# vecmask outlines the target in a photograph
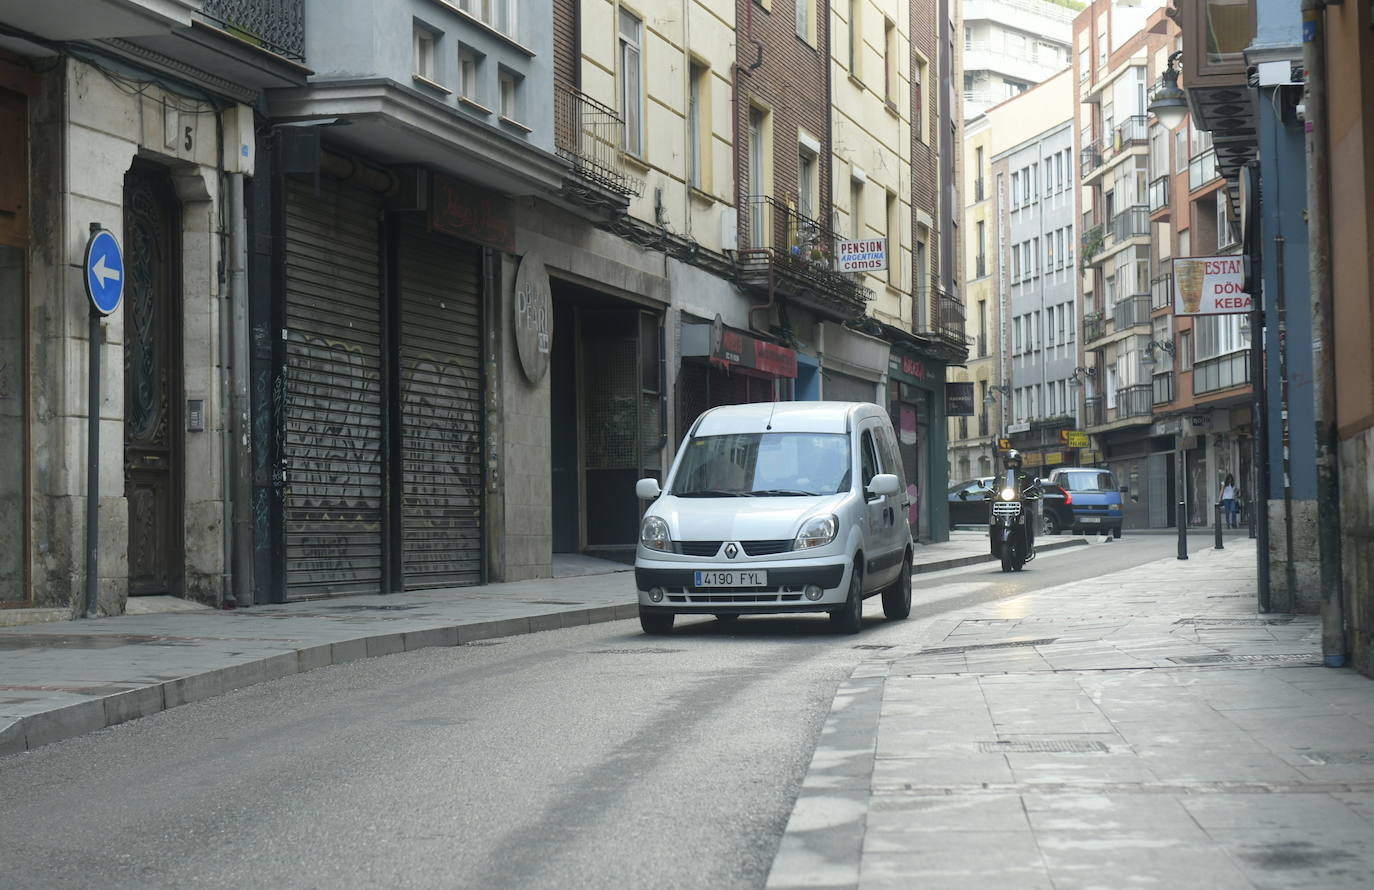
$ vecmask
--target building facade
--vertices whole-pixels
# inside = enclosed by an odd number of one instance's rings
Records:
[[[962,5],[962,83],[964,116],[969,119],[1049,78],[1071,65],[1071,25],[1082,4],[1068,0],[967,0]]]

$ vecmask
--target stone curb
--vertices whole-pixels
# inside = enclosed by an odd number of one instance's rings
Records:
[[[310,646],[156,684],[140,687],[21,718],[0,729],[0,756],[19,753],[173,708],[298,673],[361,659],[435,647],[451,647],[477,641],[638,617],[637,604],[631,603],[489,621],[367,636],[349,640]]]
[[[17,719],[8,726],[0,727],[0,756],[26,751],[176,707],[294,674],[351,661],[434,647],[450,647],[487,639],[500,638],[563,628],[636,618],[638,614],[637,602],[622,605],[606,606],[368,636],[306,647],[160,683],[136,688]],[[991,556],[982,554],[914,565],[913,574],[929,573],[993,560]],[[1086,544],[1087,540],[1066,540],[1038,547],[1041,552]]]

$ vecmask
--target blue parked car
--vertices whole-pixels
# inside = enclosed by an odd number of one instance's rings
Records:
[[[1090,531],[1106,533],[1108,529],[1115,538],[1121,538],[1123,518],[1123,491],[1111,470],[1099,468],[1057,467],[1050,472],[1050,480],[1063,488],[1067,493],[1073,516],[1073,531]]]

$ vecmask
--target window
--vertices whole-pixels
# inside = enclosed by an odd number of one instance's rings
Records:
[[[848,7],[849,38],[848,45],[848,65],[851,75],[857,78],[861,77],[862,49],[862,32],[861,9],[865,0],[849,0]]]
[[[857,178],[851,178],[850,185],[850,207],[851,237],[856,240],[862,237],[862,200],[864,184],[862,180]]]
[[[1022,353],[1024,349],[1022,317],[1019,316],[1014,318],[1013,326],[1014,342],[1013,354],[1018,354]]]
[[[811,10],[812,0],[795,0],[795,31],[797,36],[808,42],[812,41],[811,20]]]
[[[1019,245],[1013,245],[1011,254],[1012,264],[1012,273],[1011,277],[1013,282],[1021,280],[1021,257]]]
[[[1090,49],[1085,47],[1079,51],[1079,73],[1080,81],[1087,80],[1091,72]]]
[[[889,105],[895,105],[896,101],[897,77],[896,67],[897,63],[896,29],[894,23],[888,19],[884,20],[884,96]]]
[[[624,148],[627,152],[641,157],[643,153],[641,21],[630,12],[622,8],[619,17],[620,37],[621,109],[624,122],[625,140]]]
[[[436,79],[435,52],[438,34],[418,23],[413,26],[413,60],[415,76],[425,79],[433,83]]]
[[[1177,174],[1187,169],[1188,160],[1187,139],[1187,126],[1183,126],[1179,130],[1175,131],[1174,138],[1174,157],[1175,165],[1174,169]]]
[[[912,125],[916,138],[923,142],[926,140],[923,88],[926,68],[926,63],[922,58],[918,57],[914,60],[911,78],[913,118]]]
[[[460,47],[459,54],[459,95],[463,98],[475,103],[479,102],[479,73],[482,56],[475,51],[467,47]]]
[[[1023,168],[1021,176],[1022,190],[1022,203],[1031,204],[1032,190],[1031,176],[1029,168]]]
[[[749,189],[755,199],[750,206],[750,247],[768,247],[765,212],[766,206],[762,199],[769,194],[765,164],[768,120],[766,112],[759,108],[751,106],[749,112],[748,150],[749,154]]]
[[[500,115],[503,119],[511,121],[519,121],[522,115],[519,105],[520,93],[520,83],[522,79],[518,74],[502,69],[499,75],[500,99]]]
[[[1105,20],[1099,27],[1097,39],[1098,61],[1098,67],[1104,67],[1107,63],[1108,55],[1107,26]]]
[[[900,217],[899,213],[900,201],[894,192],[888,191],[886,198],[886,228],[887,245],[886,250],[888,262],[888,282],[894,287],[901,287],[901,272],[899,258],[900,254],[899,247],[901,243],[900,232]]]
[[[1187,371],[1193,368],[1192,331],[1181,331],[1178,335],[1176,346],[1176,353],[1175,357],[1180,371]]]
[[[1032,241],[1030,250],[1034,267],[1033,266],[1032,278],[1040,273],[1040,239],[1037,235]]]
[[[708,129],[702,127],[703,113],[703,96],[709,88],[709,69],[693,61],[689,66],[688,105],[688,172],[690,185],[699,189],[704,188],[703,161],[709,149]]]
[[[798,186],[798,211],[802,216],[813,219],[816,217],[816,203],[818,159],[816,153],[804,145],[799,147]]]
[[[1021,194],[1020,187],[1021,173],[1019,171],[1011,173],[1011,190],[1012,208],[1015,209],[1019,207],[1021,202],[1020,198]]]

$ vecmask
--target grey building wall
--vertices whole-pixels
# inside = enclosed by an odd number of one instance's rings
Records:
[[[315,72],[312,81],[360,79],[381,77],[397,82],[477,122],[500,128],[548,151],[553,151],[554,135],[552,4],[551,0],[517,0],[516,26],[512,37],[433,0],[393,0],[384,4],[371,0],[306,0],[306,56]],[[418,22],[436,35],[434,81],[446,88],[448,93],[414,81],[413,31]],[[528,134],[499,123],[496,112],[500,105],[498,73],[504,67],[522,78],[517,106],[519,122],[531,130]],[[486,114],[459,99],[459,46],[468,48],[481,57],[476,100],[492,113]]]

